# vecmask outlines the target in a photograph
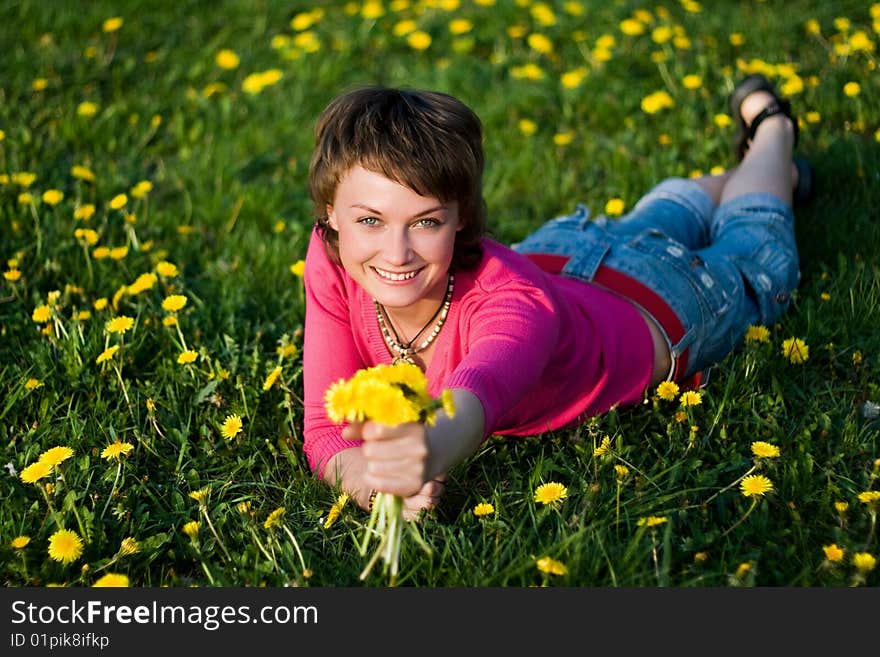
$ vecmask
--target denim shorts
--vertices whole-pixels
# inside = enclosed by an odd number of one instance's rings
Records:
[[[686,369],[678,379],[706,370],[741,344],[749,324],[772,325],[788,306],[800,279],[792,206],[765,192],[743,195],[717,206],[694,180],[669,177],[644,195],[629,213],[615,220],[602,216],[592,219],[585,205],[578,205],[573,213],[550,220],[512,248],[523,254],[548,254],[568,258],[561,275],[592,282],[600,265],[631,277],[658,295],[680,321],[683,332],[679,340],[669,340],[673,360],[686,353]]]

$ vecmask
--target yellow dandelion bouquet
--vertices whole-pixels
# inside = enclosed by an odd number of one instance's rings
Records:
[[[434,423],[437,411],[442,408],[450,418],[455,411],[450,390],[446,390],[437,398],[432,398],[427,389],[427,379],[419,367],[406,361],[392,365],[380,365],[360,370],[347,380],[340,380],[331,385],[325,393],[325,407],[329,417],[334,423],[372,421],[390,426],[419,421],[431,427]],[[399,496],[378,492],[373,502],[368,523],[359,548],[360,556],[365,556],[372,537],[378,537],[378,546],[360,575],[361,581],[368,576],[378,559],[382,558],[385,574],[390,574],[392,583],[398,574],[401,539],[404,527],[408,527],[417,543],[430,555],[431,550],[418,533],[414,523],[406,523],[403,517],[403,499]]]

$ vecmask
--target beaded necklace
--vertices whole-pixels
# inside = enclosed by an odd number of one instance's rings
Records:
[[[429,321],[406,343],[402,342],[388,316],[384,306],[374,299],[374,303],[378,322],[384,341],[394,355],[393,364],[403,361],[414,364],[413,356],[427,348],[438,335],[446,320],[453,295],[454,275],[449,273],[447,286],[443,301]],[[433,324],[433,328],[418,346],[412,346]]]

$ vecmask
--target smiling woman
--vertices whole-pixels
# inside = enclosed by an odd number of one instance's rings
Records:
[[[438,504],[448,470],[466,459],[492,434],[525,436],[571,426],[619,405],[637,404],[656,383],[694,388],[702,372],[734,348],[751,324],[771,324],[783,311],[799,279],[792,215],[792,150],[797,136],[789,106],[763,77],[751,75],[733,93],[730,107],[741,127],[742,164],[732,172],[692,180],[666,179],[612,225],[604,217],[592,222],[584,207],[547,223],[512,249],[484,236],[482,127],[479,118],[459,100],[438,92],[372,87],[351,90],[332,101],[318,119],[309,179],[316,220],[305,265],[306,313],[304,344],[305,450],[311,467],[327,482],[338,485],[366,510],[374,490],[402,497],[409,516]],[[326,416],[324,393],[361,370],[403,361],[423,369],[432,394],[448,389],[456,407],[454,417],[440,411],[432,424],[413,421],[390,426],[368,419],[339,426]],[[747,294],[743,280],[756,292]]]

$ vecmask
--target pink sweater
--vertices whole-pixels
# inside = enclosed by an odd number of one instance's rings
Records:
[[[472,271],[456,273],[454,295],[446,323],[436,339],[435,352],[426,373],[431,394],[436,395],[446,388],[465,388],[481,400],[485,416],[484,439],[491,435],[534,435],[576,423],[615,406],[640,402],[649,383],[653,365],[653,346],[649,330],[633,304],[596,285],[545,272],[526,257],[490,239],[485,239],[483,261]],[[360,443],[341,439],[341,425],[332,424],[325,413],[323,396],[328,386],[342,378],[349,378],[356,370],[392,361],[380,332],[372,299],[346,272],[327,257],[320,237],[313,231],[308,248],[305,267],[306,307],[303,358],[304,394],[304,449],[311,468],[319,473],[333,454]]]

